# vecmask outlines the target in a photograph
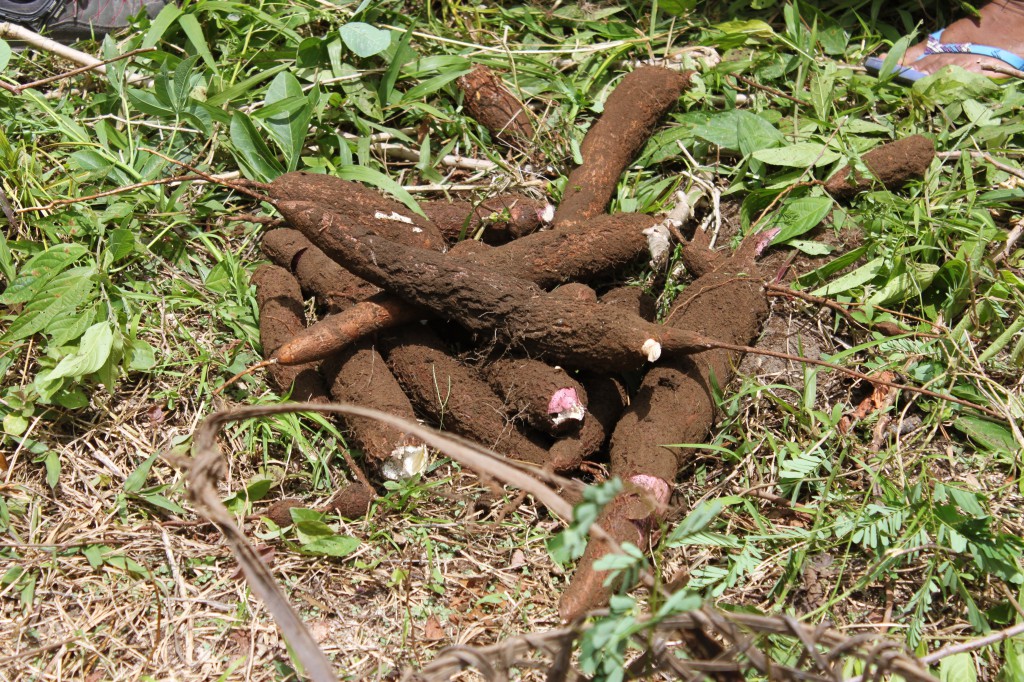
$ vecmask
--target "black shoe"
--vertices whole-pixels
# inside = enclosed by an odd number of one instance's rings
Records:
[[[152,19],[166,5],[168,0],[56,0],[30,0],[23,2],[16,0],[0,0],[0,18],[41,32],[57,41],[69,43],[90,38],[101,38],[108,33],[128,26],[132,18],[144,12]]]

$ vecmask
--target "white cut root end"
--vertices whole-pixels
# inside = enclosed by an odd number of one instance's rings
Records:
[[[661,357],[662,347],[660,343],[653,339],[648,339],[642,344],[641,351],[645,356],[648,362],[656,362]]]
[[[424,472],[429,462],[429,450],[426,445],[402,446],[394,449],[390,458],[381,465],[381,472],[384,477],[393,481],[406,480]]]

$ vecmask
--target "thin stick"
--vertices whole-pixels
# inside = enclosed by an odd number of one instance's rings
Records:
[[[791,101],[799,105],[807,107],[812,107],[810,103],[771,87],[759,83],[747,77],[733,73],[733,78],[751,87],[767,92],[771,94]]]
[[[90,68],[102,74],[106,73],[104,62],[88,54],[69,47],[17,24],[6,22],[0,24],[0,39],[6,39],[24,42],[41,50],[46,51],[73,62]],[[10,86],[0,83],[3,88],[10,90]]]
[[[217,396],[228,387],[245,376],[250,374],[259,369],[276,364],[278,362],[276,358],[260,361],[235,374],[213,392],[213,396]]]
[[[1020,179],[1024,179],[1024,170],[1007,165],[996,160],[988,153],[980,151],[950,151],[948,152],[937,152],[936,157],[942,159],[947,159],[954,160],[959,159],[966,155],[972,158],[980,158],[1000,170],[1015,176]]]
[[[237,182],[229,182],[212,175],[186,163],[168,156],[156,150],[145,147],[140,147],[139,150],[153,154],[166,161],[190,171],[210,183],[230,188],[243,194],[259,201],[264,201],[271,202],[271,199],[267,196],[251,190],[246,187],[242,181]]]
[[[98,65],[85,65],[67,72],[55,75],[25,84],[14,86],[10,86],[1,82],[0,86],[16,95],[20,95],[26,90],[49,84],[56,81],[68,78],[90,71],[98,71],[105,74],[105,68],[101,71],[101,67],[111,63],[133,57],[140,54],[151,52],[157,49],[152,47],[150,48],[140,48],[106,60],[101,61]]]
[[[1024,633],[1024,622],[980,638],[943,647],[928,655],[920,658],[921,662],[927,665],[956,654],[973,651],[1005,640],[1018,635]]]
[[[202,179],[206,179],[199,176],[178,176],[169,178],[157,179],[133,184],[85,196],[68,199],[54,200],[46,204],[20,208],[14,211],[18,214],[51,210],[57,208],[124,193],[147,187],[171,184]]]
[[[458,155],[446,155],[434,161],[444,166],[477,171],[488,171],[498,168],[497,164],[488,160],[471,158]],[[385,156],[393,156],[403,160],[419,162],[421,158],[420,153],[397,143],[383,142],[372,144],[371,148],[383,152]]]

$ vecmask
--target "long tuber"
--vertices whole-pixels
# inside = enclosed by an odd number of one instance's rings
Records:
[[[394,243],[346,224],[336,214],[305,203],[301,220],[293,221],[301,231],[331,257],[360,276],[425,309],[454,320],[472,332],[490,335],[501,346],[521,348],[531,354],[541,354],[546,361],[578,367],[602,366],[609,371],[636,369],[659,358],[663,352],[690,353],[715,346],[713,341],[698,334],[647,322],[638,316],[606,305],[580,302],[567,307],[559,297],[550,297],[534,283],[488,269],[455,262],[438,253]]]

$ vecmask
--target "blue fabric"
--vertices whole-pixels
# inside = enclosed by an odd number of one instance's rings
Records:
[[[1003,62],[1015,69],[1024,71],[1024,57],[1012,53],[1007,50],[991,46],[971,43],[942,43],[941,38],[944,28],[928,36],[924,53],[918,60],[928,56],[939,54],[969,54],[994,58]],[[916,70],[909,66],[898,66],[893,69],[893,76],[896,81],[909,84],[925,78],[929,74]],[[865,60],[864,65],[867,71],[875,75],[880,74],[884,60],[877,57],[872,57]]]

